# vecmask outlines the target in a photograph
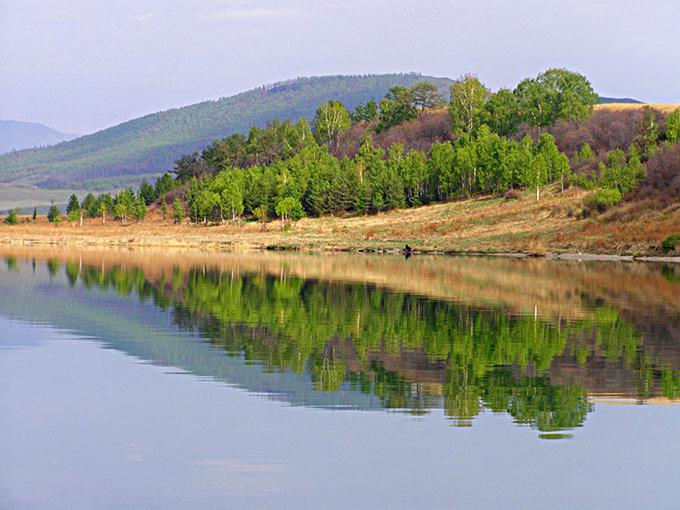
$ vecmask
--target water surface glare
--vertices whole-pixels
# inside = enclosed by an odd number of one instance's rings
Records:
[[[532,260],[260,253],[218,254],[144,250],[112,251],[2,248],[0,272],[0,508],[344,508],[348,507],[609,508],[677,508],[680,496],[680,265]]]

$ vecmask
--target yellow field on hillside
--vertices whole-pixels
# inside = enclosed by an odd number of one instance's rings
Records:
[[[595,106],[595,110],[604,110],[619,111],[640,109],[647,106],[666,114],[670,113],[680,108],[680,104],[666,104],[662,103],[650,104],[628,103],[609,103],[605,104],[600,104]]]

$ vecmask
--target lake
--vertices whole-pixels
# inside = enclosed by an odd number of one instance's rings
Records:
[[[170,250],[3,247],[0,256],[0,509],[236,508],[678,508],[680,492],[680,265],[532,259],[332,254],[183,252]]]

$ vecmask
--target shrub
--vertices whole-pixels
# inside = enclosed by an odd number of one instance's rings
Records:
[[[609,189],[605,188],[588,195],[584,201],[585,205],[590,209],[594,209],[601,213],[605,211],[620,201],[622,197],[621,193],[616,189]]]
[[[10,210],[7,217],[5,218],[4,223],[8,225],[15,225],[18,223],[18,219],[17,214],[15,210]]]
[[[575,175],[572,180],[571,184],[572,184],[582,189],[587,190],[593,190],[595,187],[595,181],[591,178],[584,175]]]
[[[47,215],[48,220],[52,223],[59,223],[60,219],[60,214],[61,214],[58,208],[58,207],[53,204],[50,208]]]
[[[521,200],[523,196],[522,192],[520,190],[516,189],[510,189],[504,194],[504,198],[507,200]]]
[[[676,248],[680,246],[680,234],[672,234],[665,238],[662,242],[661,246],[664,252],[667,253],[676,250]]]

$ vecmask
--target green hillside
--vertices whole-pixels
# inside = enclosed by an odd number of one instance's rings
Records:
[[[171,168],[174,160],[182,154],[202,149],[216,138],[222,138],[234,132],[245,132],[252,126],[263,126],[272,118],[293,120],[313,116],[318,105],[329,99],[339,99],[349,108],[373,98],[379,99],[393,86],[410,86],[422,80],[431,81],[448,95],[449,79],[427,77],[415,73],[358,76],[336,76],[301,78],[269,86],[265,86],[232,96],[148,115],[53,147],[20,151],[0,156],[0,183],[30,185],[46,188],[77,188],[99,190],[138,184],[144,178],[152,178]]]

